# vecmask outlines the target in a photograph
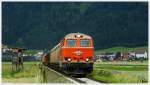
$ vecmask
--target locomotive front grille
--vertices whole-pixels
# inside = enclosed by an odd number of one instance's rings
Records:
[[[77,72],[81,73],[79,72],[90,73],[93,69],[93,63],[63,63],[63,69],[66,71],[74,73],[79,73]]]

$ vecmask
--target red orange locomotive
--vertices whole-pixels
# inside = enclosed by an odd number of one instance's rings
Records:
[[[51,67],[57,69],[61,70],[66,73],[69,74],[84,74],[84,75],[91,72],[93,69],[93,59],[94,53],[93,40],[91,36],[80,33],[71,33],[67,35],[60,41],[60,43],[59,44],[54,47],[54,48],[50,50],[50,52],[44,55],[43,54],[42,60],[43,64]]]

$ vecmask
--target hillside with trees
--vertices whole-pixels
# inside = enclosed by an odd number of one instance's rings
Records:
[[[2,5],[2,44],[4,44],[10,46],[14,46],[27,48],[34,49],[50,49],[56,45],[66,34],[74,32],[79,32],[87,34],[92,36],[94,40],[94,43],[95,49],[102,49],[117,46],[135,47],[140,46],[146,46],[148,43],[148,3],[144,2],[140,2],[138,3],[134,2],[126,3],[128,2],[120,3],[122,2],[114,3],[94,2],[92,3],[84,2],[77,3],[73,2],[69,2],[57,3],[56,2],[50,3],[45,2],[41,3],[30,2],[30,3],[25,2],[25,3],[16,2],[12,3],[7,2],[3,2]]]

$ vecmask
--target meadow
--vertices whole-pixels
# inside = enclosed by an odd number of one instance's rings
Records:
[[[94,69],[92,73],[88,75],[87,76],[87,77],[97,81],[108,83],[147,83],[148,81],[148,61],[141,62],[137,61],[130,62],[124,61],[114,61],[112,62],[95,62],[94,65]],[[40,80],[42,80],[42,74],[39,68],[39,62],[25,62],[24,65],[24,70],[16,72],[12,72],[11,69],[11,63],[9,62],[3,62],[2,65],[2,82],[5,83],[44,83],[44,82]],[[45,82],[49,83],[72,83],[68,81],[61,76],[57,75],[53,72],[47,71],[46,75],[48,75],[46,78],[47,81]]]
[[[148,46],[143,46],[141,47],[132,47],[134,48],[130,47],[114,47],[105,49],[97,50],[93,53],[96,55],[102,53],[106,53],[106,52],[110,53],[123,52],[123,53],[126,52],[132,52],[140,50],[143,50],[148,51]]]
[[[88,77],[97,81],[108,83],[147,83],[148,81],[148,63],[149,62],[145,61],[143,63],[136,61],[135,62],[119,61],[118,62],[114,61],[115,62],[96,62],[94,65],[94,71],[90,74],[86,77]]]
[[[40,62],[24,62],[24,69],[20,71],[16,72],[12,72],[11,66],[11,62],[3,62],[2,65],[2,82],[5,83],[73,83],[71,82],[62,76],[57,74],[54,72],[47,69],[45,69],[45,73],[44,75],[43,72],[44,70],[43,69],[41,70],[39,66]],[[45,77],[43,80],[43,74]]]
[[[39,82],[38,79],[37,75],[39,70],[38,67],[39,62],[25,62],[24,65],[24,70],[19,71],[15,72],[12,72],[11,65],[11,63],[9,62],[2,62],[2,82],[5,83],[38,83]]]

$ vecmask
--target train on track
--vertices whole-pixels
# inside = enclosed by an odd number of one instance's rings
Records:
[[[71,33],[67,35],[60,41],[60,43],[58,44],[47,53],[45,53],[42,57],[42,64],[43,64],[54,69],[61,71],[67,74],[74,75],[85,75],[92,72],[93,70],[93,66],[94,60],[93,62],[94,55],[94,51],[93,40],[91,36],[81,33]]]

